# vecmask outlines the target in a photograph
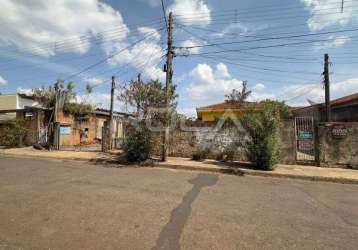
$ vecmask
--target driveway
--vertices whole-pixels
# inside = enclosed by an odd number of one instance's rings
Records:
[[[358,244],[358,185],[339,184],[259,177],[220,175],[159,169],[127,167],[120,168],[97,166],[85,163],[57,160],[16,159],[2,157],[0,161],[0,249],[248,249],[355,249]]]

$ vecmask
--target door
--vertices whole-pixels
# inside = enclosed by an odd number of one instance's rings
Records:
[[[295,120],[296,143],[296,160],[299,161],[309,161],[307,162],[315,161],[315,156],[314,125],[313,117],[296,117]]]

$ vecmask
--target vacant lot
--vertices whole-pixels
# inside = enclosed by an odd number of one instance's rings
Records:
[[[248,249],[355,249],[358,244],[358,185],[349,185],[268,178],[206,174],[195,172],[184,172],[145,168],[111,168],[76,162],[5,158],[0,158],[0,249]]]

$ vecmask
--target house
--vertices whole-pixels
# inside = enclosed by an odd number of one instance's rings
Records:
[[[11,112],[12,111],[16,111],[16,110],[20,111],[24,111],[26,109],[31,109],[33,110],[37,108],[43,108],[43,106],[33,98],[26,95],[17,93],[18,94],[5,94],[7,95],[1,94],[0,97],[0,111],[4,111],[0,114],[0,121],[8,120],[11,119],[16,118],[16,112]],[[30,111],[27,115],[31,115]],[[5,112],[6,110],[10,112]]]
[[[110,119],[110,111],[103,109],[97,109],[85,115],[77,116],[63,112],[59,112],[57,119],[60,124],[60,148],[66,148],[78,145],[88,144],[98,144],[102,139],[102,130]],[[120,112],[114,112],[113,117],[114,118],[113,125],[113,134],[112,138],[119,140],[123,139],[124,135],[124,131],[123,129],[124,123],[128,120],[131,115],[126,113]]]
[[[351,95],[345,96],[331,101],[331,120],[334,122],[358,122],[358,93],[356,93]],[[292,109],[292,112],[296,117],[301,116],[312,116],[316,122],[324,122],[326,117],[325,107],[325,103],[320,103],[316,104],[310,106],[302,107]]]
[[[213,122],[217,119],[231,117],[242,117],[245,113],[249,112],[258,111],[262,108],[262,104],[255,102],[223,102],[221,103],[215,104],[203,107],[197,108],[196,110],[198,119],[204,122]]]
[[[20,94],[13,94],[11,95],[0,95],[0,134],[3,127],[7,126],[6,122],[11,119],[15,118],[25,120],[25,125],[28,130],[24,143],[26,145],[32,145],[36,143],[44,143],[49,141],[53,130],[53,120],[54,114],[52,109],[47,109],[41,106],[33,97]],[[102,109],[97,109],[86,114],[80,115],[74,115],[61,110],[57,114],[57,121],[59,125],[59,147],[63,149],[85,144],[96,144],[99,146],[102,139],[102,129],[110,119],[110,111]],[[113,117],[113,134],[112,138],[120,139],[124,137],[123,124],[131,115],[126,113],[118,112],[114,112]],[[0,144],[6,145],[6,142],[0,142]]]

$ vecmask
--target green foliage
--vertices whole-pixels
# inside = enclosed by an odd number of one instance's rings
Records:
[[[56,98],[56,91],[59,90],[66,91],[66,96],[65,103],[68,103],[72,101],[76,98],[76,94],[74,91],[75,85],[72,81],[66,84],[61,80],[59,80],[52,86],[37,88],[32,89],[33,94],[33,97],[43,105],[48,108],[52,108],[55,106]]]
[[[93,93],[93,86],[89,84],[86,84],[85,89],[86,89],[86,93],[90,94]]]
[[[124,141],[123,145],[122,145],[125,157],[129,162],[139,162],[147,160],[150,156],[151,146],[151,139],[150,132],[146,127],[142,125],[135,129],[132,129],[127,136]]]
[[[1,135],[1,141],[5,142],[8,145],[12,147],[21,147],[24,139],[28,131],[26,127],[26,122],[23,120],[17,119],[13,119],[6,122],[5,127],[2,131]]]
[[[288,105],[286,105],[284,101],[281,102],[273,100],[267,99],[265,100],[260,102],[260,104],[266,105],[264,104],[273,105],[277,110],[278,108],[280,118],[283,119],[287,119],[292,117],[292,113]]]
[[[243,90],[239,91],[235,89],[232,90],[232,93],[226,95],[226,101],[229,102],[242,102],[246,101],[248,97],[249,97],[252,92],[247,90],[247,81],[243,81],[242,85],[242,89]]]
[[[243,121],[243,125],[246,130],[249,134],[252,140],[248,144],[248,156],[250,160],[255,164],[258,169],[267,170],[273,170],[275,166],[279,160],[279,152],[278,131],[280,119],[280,114],[281,110],[280,106],[275,102],[270,102],[266,101],[263,105],[263,109],[262,112],[256,112],[258,113],[251,112],[244,116]]]
[[[149,116],[152,118],[160,118],[159,109],[164,108],[165,106],[165,87],[160,81],[156,80],[151,80],[146,83],[142,81],[132,81],[127,85],[123,87],[121,93],[118,98],[126,103],[130,106],[135,109],[139,117],[146,118]],[[169,96],[171,109],[175,110],[177,104],[176,102],[177,94],[175,94],[176,89],[176,85],[170,85],[170,94]]]
[[[92,105],[88,104],[72,103],[65,103],[65,104],[63,108],[63,112],[66,114],[70,114],[76,117],[86,115],[93,111],[93,109]]]

